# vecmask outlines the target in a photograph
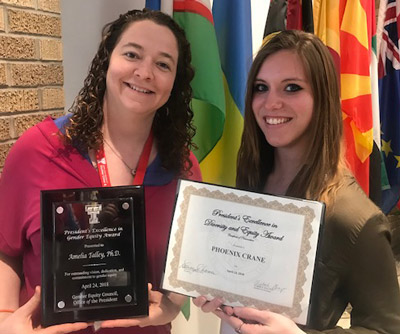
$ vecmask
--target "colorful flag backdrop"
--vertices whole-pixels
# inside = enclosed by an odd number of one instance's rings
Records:
[[[224,87],[220,60],[210,3],[208,0],[147,0],[146,7],[165,11],[169,14],[173,14],[175,21],[185,30],[186,36],[191,45],[192,57],[192,64],[195,70],[195,76],[192,82],[193,95],[192,104],[192,108],[194,112],[194,124],[196,127],[196,135],[194,140],[199,149],[194,152],[200,163],[213,149],[221,137],[224,129],[225,119],[225,110]],[[205,176],[207,171],[202,168],[202,171]],[[202,176],[205,181],[209,181],[206,177]],[[169,10],[172,9],[173,13]]]
[[[387,213],[398,203],[400,195],[400,53],[399,49],[400,29],[400,0],[381,0],[380,5],[378,21],[378,56],[379,88],[382,144],[382,148],[389,184],[382,194],[382,210]]]
[[[160,9],[171,14],[168,9],[173,7],[173,17],[184,30],[191,44],[192,54],[192,63],[195,69],[195,77],[192,83],[193,93],[192,107],[195,115],[194,120],[196,131],[195,142],[199,148],[195,153],[200,163],[204,181],[227,185],[235,185],[237,152],[239,148],[243,125],[244,99],[247,74],[252,60],[252,48],[251,15],[250,0],[214,0],[212,14],[209,0],[147,0],[146,4],[147,8]]]
[[[381,207],[382,203],[382,190],[384,186],[388,184],[386,171],[381,150],[381,139],[380,120],[379,99],[378,76],[377,47],[377,42],[375,14],[375,2],[373,1],[371,5],[371,20],[369,29],[371,30],[368,36],[371,37],[370,62],[371,95],[372,101],[373,144],[372,151],[369,157],[369,197],[377,206]]]
[[[375,12],[375,3],[371,0],[314,0],[314,24],[316,33],[330,49],[340,74],[342,107],[346,149],[346,157],[350,167],[357,180],[366,193],[369,194],[369,169],[370,163],[369,159],[373,146],[373,121],[371,87],[370,69]]]
[[[252,41],[251,18],[251,9],[250,0],[213,0],[213,15],[219,50],[223,75],[226,109],[225,108],[226,115],[223,135],[215,147],[200,164],[204,180],[214,183],[234,186],[236,177],[236,161],[243,128],[244,105],[247,76],[252,60]]]
[[[202,163],[205,158],[215,146],[220,139],[223,133],[225,118],[225,109],[224,90],[221,66],[210,4],[208,0],[174,0],[173,5],[173,17],[184,30],[191,45],[192,55],[192,63],[195,69],[195,76],[192,84],[193,92],[192,107],[195,114],[194,121],[196,128],[195,142],[199,148],[195,153],[202,167]],[[202,168],[203,178],[205,181],[209,181],[206,176],[207,171]]]
[[[173,16],[174,20],[185,30],[186,36],[191,45],[192,59],[192,64],[195,70],[195,76],[191,84],[193,91],[192,108],[194,112],[194,124],[196,127],[196,135],[194,140],[199,149],[194,152],[200,164],[215,146],[222,136],[225,120],[225,104],[223,79],[215,31],[210,2],[207,0],[146,0],[146,7],[156,10],[160,10],[168,14]],[[190,316],[190,299],[182,306],[182,312],[187,320]],[[208,181],[204,176],[203,180]],[[203,174],[206,172],[202,169]]]
[[[247,72],[250,66],[252,58],[251,42],[252,38],[251,31],[250,0],[214,0],[215,28],[209,0],[146,0],[146,7],[164,11],[171,15],[184,30],[191,45],[192,57],[192,64],[195,69],[195,76],[192,82],[193,94],[192,105],[196,130],[195,142],[199,148],[195,153],[200,163],[204,181],[234,186],[236,173],[236,157],[240,142],[243,125],[244,97]],[[190,304],[186,304],[181,310],[188,319],[190,312]],[[220,58],[220,53],[222,58],[222,65]]]
[[[374,10],[372,14],[371,39],[371,50],[370,68],[372,113],[373,133],[373,144],[372,151],[369,157],[369,197],[376,205],[380,207],[382,203],[382,190],[384,185],[387,185],[387,177],[381,150],[380,118],[379,111],[379,99],[378,76],[377,49],[377,41],[375,15],[375,6],[373,2],[372,4]]]

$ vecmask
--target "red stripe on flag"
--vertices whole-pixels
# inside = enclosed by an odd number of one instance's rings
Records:
[[[376,30],[375,9],[375,1],[367,0],[360,0],[360,3],[364,10],[366,15],[366,19],[368,38],[369,50],[373,49],[371,44],[372,42],[372,37],[376,34]],[[369,60],[371,56],[371,53],[369,53]]]
[[[343,26],[342,25],[343,18],[345,10],[347,4],[347,0],[339,0],[339,27]]]
[[[390,7],[388,7],[386,13],[385,17],[385,21],[392,20],[396,18],[396,7],[394,6]]]
[[[366,111],[370,111],[372,108],[371,95],[369,94],[367,95],[363,95],[350,99],[342,100],[342,108],[343,112],[350,116],[349,118],[353,120],[356,126],[361,132],[365,132],[371,130],[372,126],[372,113]]]
[[[400,38],[400,11],[397,16],[397,21],[396,19],[397,23],[397,28],[398,38]]]
[[[301,1],[299,0],[288,0],[287,5],[287,14],[286,16],[287,20],[286,29],[290,30],[291,29],[303,30],[302,29],[302,14]]]
[[[208,20],[214,25],[213,18],[211,11],[207,7],[200,2],[196,0],[174,0],[173,6],[173,10],[176,12],[189,12],[193,13],[198,14],[204,17]]]
[[[378,63],[378,79],[382,79],[385,74],[384,67],[384,65],[382,57],[380,55]]]
[[[357,181],[366,194],[369,194],[369,156],[363,164],[354,152],[355,152],[355,147],[353,134],[350,123],[350,118],[348,118],[343,121],[345,139],[346,155],[346,160],[348,164],[350,169],[355,177]]]
[[[370,58],[369,51],[359,42],[355,36],[344,31],[341,31],[340,35],[341,43],[341,74],[356,74],[366,76],[370,76],[369,60]]]
[[[398,14],[397,17],[397,21],[396,19],[397,25],[397,35],[400,39],[400,13],[396,13]]]
[[[387,48],[390,50],[393,55],[393,56],[396,60],[400,62],[400,55],[398,51],[397,51],[393,42],[388,36],[386,31],[385,30],[382,34],[382,38],[386,43]]]

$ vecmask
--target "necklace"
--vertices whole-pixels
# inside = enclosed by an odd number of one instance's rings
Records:
[[[104,143],[109,147],[112,151],[123,163],[129,170],[134,177],[136,174],[136,168],[132,168],[127,164],[119,153],[109,144],[105,138],[103,138]]]
[[[108,145],[113,152],[125,165],[131,172],[134,175],[133,180],[133,185],[142,185],[144,181],[145,176],[149,160],[152,149],[153,137],[153,133],[154,132],[150,131],[140,156],[136,169],[131,169],[130,167],[114,149],[110,144],[103,140],[103,143],[96,152],[97,168],[101,183],[103,187],[112,187],[108,171],[107,163],[106,158],[104,151],[104,142]]]

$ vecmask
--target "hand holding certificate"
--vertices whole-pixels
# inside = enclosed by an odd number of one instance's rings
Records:
[[[321,222],[324,211],[324,203],[273,196],[189,181],[181,181],[172,225],[163,285],[164,289],[195,297],[204,295],[209,298],[222,297],[228,306],[250,306],[261,309],[267,308],[275,312],[283,313],[302,325],[307,322],[315,259]]]

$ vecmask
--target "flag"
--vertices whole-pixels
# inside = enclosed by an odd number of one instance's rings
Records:
[[[287,0],[270,0],[270,3],[268,11],[266,23],[264,33],[264,37],[274,32],[286,30],[286,22],[287,4]]]
[[[155,10],[161,10],[161,0],[146,0],[146,2],[145,7],[148,8]]]
[[[191,45],[192,61],[192,65],[195,70],[195,76],[191,83],[193,91],[193,97],[191,103],[192,109],[194,113],[194,124],[196,128],[196,133],[194,141],[198,148],[194,153],[199,161],[203,176],[204,181],[213,182],[207,176],[208,170],[204,168],[202,163],[205,158],[214,148],[222,136],[224,130],[225,118],[225,101],[223,77],[216,36],[210,2],[206,0],[146,0],[146,7],[156,10],[161,10],[166,13],[173,16],[174,20],[184,29],[187,38]],[[190,300],[182,306],[182,312],[186,319],[189,319],[190,313]]]
[[[252,62],[252,48],[251,13],[250,0],[213,0],[213,14],[208,0],[169,0],[173,5],[173,17],[184,30],[191,45],[192,53],[192,63],[195,69],[195,76],[192,83],[193,93],[192,108],[194,112],[194,123],[196,127],[196,135],[194,140],[199,149],[195,153],[199,161],[204,181],[231,186],[235,185],[237,154],[240,144],[243,127],[244,99],[247,74]],[[166,1],[152,0],[151,2],[157,2],[158,7],[153,5],[153,9],[167,8]],[[150,5],[150,0],[145,5]]]
[[[312,0],[271,0],[270,3],[264,33],[264,37],[274,32],[291,29],[302,30],[308,32],[314,32],[313,21],[313,15]]]
[[[173,5],[173,17],[184,30],[191,45],[192,57],[192,63],[195,70],[195,76],[192,82],[193,93],[192,106],[194,113],[194,124],[196,127],[196,134],[194,140],[199,149],[194,152],[199,161],[203,176],[204,181],[210,181],[206,175],[207,170],[203,168],[202,163],[205,158],[215,146],[222,136],[225,120],[225,108],[224,89],[222,73],[213,19],[210,4],[208,0],[174,0]]]
[[[223,75],[226,108],[225,111],[225,122],[223,134],[215,147],[200,164],[204,180],[212,183],[216,183],[231,186],[235,185],[236,175],[236,165],[237,155],[240,145],[243,128],[244,103],[247,77],[252,61],[252,41],[251,18],[251,9],[250,0],[214,0],[213,5],[213,15]]]
[[[376,205],[380,207],[382,203],[382,189],[383,185],[387,184],[387,177],[382,154],[381,149],[380,121],[379,108],[379,99],[378,76],[377,47],[376,25],[375,18],[375,9],[372,14],[371,35],[371,54],[370,67],[371,87],[372,109],[373,137],[373,147],[369,158],[370,162],[369,171],[369,197]]]
[[[146,0],[145,7],[150,9],[157,10],[161,11],[171,16],[173,15],[173,0]]]
[[[195,70],[195,75],[191,84],[193,91],[192,108],[194,112],[194,124],[196,128],[196,133],[194,140],[199,149],[194,152],[199,161],[204,175],[207,171],[202,168],[201,164],[204,159],[215,146],[220,139],[224,130],[225,118],[225,107],[224,88],[222,72],[218,48],[210,2],[207,0],[147,0],[146,5],[150,9],[162,10],[173,15],[174,20],[185,30],[186,36],[191,45],[192,59],[192,64]],[[173,9],[173,14],[168,11],[169,7]],[[203,176],[203,180],[207,181],[207,178]]]
[[[399,50],[400,26],[400,1],[390,0],[381,0],[380,5],[378,21],[378,52],[379,100],[380,108],[382,149],[388,180],[388,186],[383,190],[382,197],[382,209],[386,214],[398,203],[400,195],[400,54]]]
[[[369,177],[370,157],[373,147],[373,121],[371,87],[371,75],[370,66],[372,58],[372,41],[375,12],[374,1],[370,0],[314,0],[314,20],[316,33],[331,51],[340,76],[341,95],[344,131],[346,150],[346,160],[358,182],[365,192],[369,195]]]

